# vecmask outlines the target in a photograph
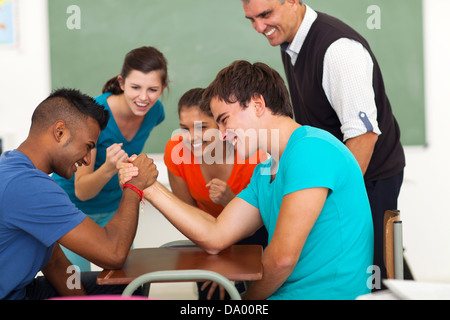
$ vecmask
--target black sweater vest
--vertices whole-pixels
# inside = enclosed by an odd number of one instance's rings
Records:
[[[374,64],[373,77],[373,85],[377,110],[377,119],[379,127],[382,133],[378,138],[371,161],[365,175],[365,180],[369,181],[387,178],[399,173],[403,170],[405,163],[404,151],[400,141],[400,132],[398,124],[392,112],[391,106],[385,91],[382,75],[376,59],[366,40],[354,30],[338,19],[319,12],[316,20],[313,24],[307,36],[294,66],[291,63],[290,56],[282,50],[281,54],[292,100],[296,121],[301,124],[314,126],[328,131],[342,141],[343,135],[340,129],[341,123],[327,98],[322,85],[324,57],[327,50],[332,43],[341,38],[348,38],[359,42],[367,49],[371,56]]]

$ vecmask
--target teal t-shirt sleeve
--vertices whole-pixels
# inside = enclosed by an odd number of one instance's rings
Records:
[[[16,203],[21,203],[21,206],[16,206],[14,213],[8,217],[8,223],[28,233],[47,247],[53,245],[56,241],[83,221],[86,217],[83,212],[76,208],[62,188],[51,178],[43,175],[37,175],[31,179],[28,177],[24,182],[19,178],[10,184],[5,197],[12,206]]]
[[[157,121],[156,125],[158,125],[165,120],[165,112],[163,104],[160,101],[159,103],[159,107],[160,109],[158,121]]]
[[[286,156],[283,162],[283,167],[278,168],[281,172],[278,173],[283,175],[284,186],[283,189],[283,196],[296,191],[310,188],[323,187],[333,190],[336,186],[340,174],[346,174],[343,172],[339,172],[340,163],[342,158],[335,145],[325,140],[313,137],[305,137],[291,144],[289,150],[285,150],[283,156]]]
[[[264,177],[264,173],[270,172],[270,163],[271,165],[270,159],[266,161],[257,165],[254,170],[250,181],[246,188],[245,188],[236,196],[244,200],[256,208],[260,209],[259,196],[258,198],[259,192],[258,187],[260,180]]]

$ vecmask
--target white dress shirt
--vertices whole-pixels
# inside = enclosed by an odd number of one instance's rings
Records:
[[[373,76],[373,62],[369,53],[361,43],[347,38],[341,38],[334,42],[327,50],[324,58],[323,75],[322,85],[329,102],[335,111],[341,123],[341,130],[344,136],[344,142],[349,139],[356,137],[370,131],[379,135],[381,132],[378,126],[377,117],[377,108],[375,102],[375,97],[372,80]],[[306,13],[301,25],[297,32],[295,37],[286,50],[290,57],[292,65],[295,65],[296,60],[308,33],[312,25],[318,16],[316,12],[308,6],[306,6]]]

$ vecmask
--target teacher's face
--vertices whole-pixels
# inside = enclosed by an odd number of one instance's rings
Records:
[[[250,20],[254,29],[266,37],[272,46],[278,46],[285,42],[291,43],[301,23],[299,11],[301,8],[297,0],[287,0],[282,4],[277,0],[250,0],[248,3],[242,2],[243,8],[245,13],[245,17]]]

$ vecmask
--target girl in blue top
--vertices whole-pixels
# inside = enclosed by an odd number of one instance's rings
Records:
[[[91,164],[80,166],[74,176],[69,181],[55,174],[52,176],[57,182],[68,194],[74,204],[82,211],[103,227],[115,213],[118,207],[122,194],[118,181],[116,164],[127,159],[128,155],[141,153],[152,129],[163,121],[165,117],[164,107],[159,99],[166,87],[168,81],[167,62],[162,53],[153,47],[141,47],[131,51],[126,55],[120,75],[109,80],[103,87],[103,94],[94,99],[110,112],[110,119],[106,128],[100,133],[96,148],[91,151]],[[73,264],[79,266],[82,271],[90,271],[90,265],[88,261],[65,249],[66,255]]]

